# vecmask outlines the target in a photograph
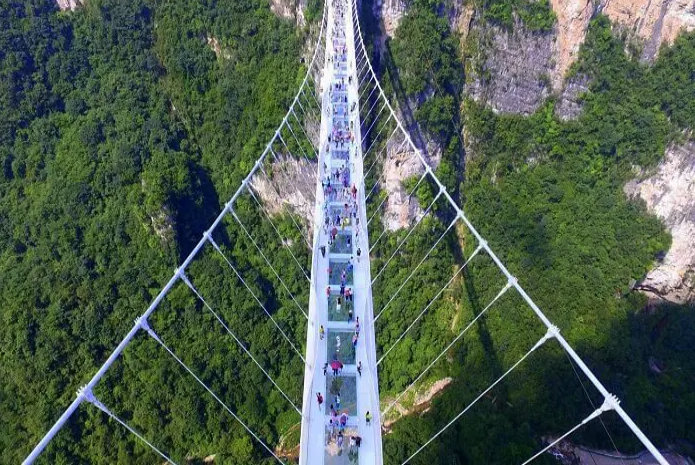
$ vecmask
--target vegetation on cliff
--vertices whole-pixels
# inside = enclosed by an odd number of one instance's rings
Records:
[[[294,26],[273,16],[265,2],[250,0],[208,5],[195,1],[171,2],[94,0],[72,13],[59,13],[53,0],[4,2],[0,8],[0,199],[0,303],[0,463],[19,463],[109,353],[188,252],[242,178],[283,115],[298,85],[302,40]],[[108,406],[176,458],[214,454],[223,463],[262,463],[267,454],[153,341],[140,334],[94,392]],[[243,418],[271,444],[296,420],[298,416],[185,286],[178,285],[150,321],[163,339]],[[189,272],[192,281],[296,401],[300,403],[302,365],[221,258],[208,250]],[[157,457],[96,409],[85,405],[48,448],[40,463],[155,463]],[[215,237],[301,348],[305,326],[299,310],[281,292],[275,293],[274,278],[232,221],[219,228]],[[243,198],[237,209],[256,239],[281,252],[268,255],[276,265],[291,263],[267,222],[261,222],[251,200]],[[297,272],[287,270],[283,277],[300,300],[306,301],[306,283]],[[229,58],[216,57],[206,38],[217,37]],[[284,228],[297,245],[300,235]],[[306,251],[298,246],[299,258],[307,261]]]
[[[74,13],[59,15],[52,0],[5,3],[0,10],[0,271],[0,345],[0,463],[18,463],[128,329],[237,186],[284,113],[301,76],[302,38],[291,25],[274,17],[264,1],[244,0],[211,5],[191,0],[173,2],[93,0]],[[436,4],[418,1],[384,51],[387,89],[403,103],[415,103],[414,116],[427,137],[444,148],[438,172],[476,224],[527,289],[655,441],[664,446],[681,440],[693,442],[694,399],[688,381],[695,377],[692,311],[678,307],[643,313],[644,299],[628,291],[631,280],[639,278],[670,242],[661,225],[640,206],[627,202],[620,190],[632,167],[655,164],[670,138],[695,122],[695,36],[683,36],[649,69],[627,56],[604,18],[595,19],[575,70],[592,79],[581,118],[568,123],[556,120],[551,101],[530,118],[497,115],[463,97],[462,52]],[[221,464],[265,463],[268,455],[153,341],[141,334],[95,391],[102,401],[174,456],[197,458],[214,453]],[[412,463],[518,463],[539,449],[541,436],[563,432],[593,410],[566,357],[549,343]],[[229,405],[271,444],[299,420],[291,408],[184,285],[178,285],[150,321],[157,332]],[[508,293],[436,367],[427,378],[454,377],[454,381],[423,415],[399,420],[384,441],[386,460],[400,463],[526,351],[544,331],[518,298]],[[493,298],[505,281],[482,254],[379,367],[382,395],[397,394]],[[210,249],[187,271],[194,284],[298,404],[301,400],[302,364],[217,253]],[[85,406],[45,453],[43,463],[152,463],[158,458],[95,409]],[[476,246],[470,235],[450,233],[377,324],[378,351],[383,354]],[[306,323],[232,218],[228,219],[214,236],[301,351]],[[452,210],[439,203],[379,279],[374,307],[382,308],[454,216]],[[236,211],[276,268],[304,307],[309,293],[305,281],[250,198],[242,197]],[[516,14],[533,30],[547,30],[554,22],[546,1],[490,0],[484,3],[488,20],[511,28]],[[386,234],[374,251],[374,269],[383,266],[404,232]],[[281,217],[275,223],[294,242],[294,252],[307,269],[309,258],[292,223]],[[607,414],[606,426],[622,450],[638,447],[616,419]],[[601,424],[592,424],[574,438],[587,444],[610,447]],[[463,123],[473,147],[463,171]],[[434,197],[430,185],[416,191],[423,206]],[[225,53],[217,58],[207,38],[216,37]],[[321,7],[311,1],[306,18],[315,20]]]
[[[479,7],[483,14],[484,18],[490,22],[508,29],[513,29],[516,20],[521,21],[527,29],[531,31],[546,32],[552,29],[556,22],[556,18],[548,0],[479,0]]]
[[[633,174],[633,166],[652,167],[663,155],[666,143],[683,128],[692,127],[694,83],[691,74],[695,52],[694,35],[684,35],[650,69],[626,55],[624,43],[613,35],[607,20],[599,16],[592,24],[575,71],[591,78],[591,91],[584,99],[584,112],[577,121],[563,122],[555,118],[552,100],[530,117],[498,115],[470,100],[460,108],[471,150],[466,156],[465,176],[461,172],[460,198],[469,216],[521,282],[627,409],[654,440],[662,446],[692,442],[692,415],[682,415],[694,409],[688,381],[695,373],[695,366],[687,355],[695,322],[688,308],[656,308],[644,313],[645,299],[629,289],[670,245],[669,236],[656,218],[625,198],[621,187]],[[590,412],[600,400],[584,378],[587,395],[567,358],[551,343],[470,411],[412,463],[517,463],[541,447],[540,437],[562,433]],[[386,460],[402,461],[532,346],[543,329],[518,297],[506,295],[434,368],[430,378],[453,376],[455,381],[433,404],[429,413],[397,422],[385,441]],[[383,393],[396,392],[417,375],[423,359],[430,360],[458,331],[490,301],[504,283],[490,261],[475,259],[459,284],[402,343],[409,348],[394,351],[379,375]],[[459,56],[434,53],[426,60],[419,53],[422,38],[439,8],[424,12],[416,5],[401,23],[390,46],[394,65],[387,65],[391,89],[407,89],[400,97],[401,107],[413,103],[412,95],[425,96],[416,101],[415,118],[433,139],[446,140],[447,135],[431,128],[428,96],[437,101],[439,91],[432,76],[437,71],[428,65],[434,59],[445,61],[442,68],[460,67]],[[421,308],[419,295],[410,294],[412,306],[406,297],[398,301],[398,318],[383,323],[386,334],[394,334],[403,319],[413,318]],[[615,416],[605,415],[604,424],[623,452],[641,447]],[[600,422],[582,429],[573,439],[595,447],[614,448]],[[412,290],[427,289],[427,283],[453,271],[447,258],[420,276]],[[461,243],[448,241],[450,257],[469,256],[476,244],[465,234]],[[424,247],[438,237],[436,227],[418,228],[410,241],[421,241]],[[418,76],[429,85],[407,92],[410,76]],[[462,127],[450,124],[448,137],[457,137]],[[659,366],[670,368],[657,374],[652,367],[655,356]],[[437,37],[447,37],[447,30],[436,30]],[[390,338],[378,332],[380,343]]]

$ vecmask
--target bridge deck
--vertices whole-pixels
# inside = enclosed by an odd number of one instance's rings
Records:
[[[312,283],[307,340],[307,368],[305,373],[304,402],[300,455],[300,464],[320,465],[357,464],[382,464],[379,404],[374,335],[370,269],[364,193],[362,186],[363,173],[358,93],[351,11],[346,1],[337,1],[328,7],[328,28],[325,70],[321,85],[322,113],[315,219]],[[351,446],[351,436],[361,437],[360,447]],[[356,345],[352,346],[358,320],[360,324]],[[365,420],[368,410],[373,417],[369,426]],[[339,425],[342,416],[348,419],[344,428]],[[317,392],[323,396],[323,403],[319,408]],[[353,296],[341,295],[341,288]],[[361,363],[361,374],[357,372],[357,363]],[[343,367],[335,372],[332,365]],[[359,247],[362,257],[356,256]],[[342,446],[339,435],[342,429]],[[353,197],[353,185],[357,191]],[[325,334],[319,334],[322,326]],[[331,188],[326,187],[330,179]]]

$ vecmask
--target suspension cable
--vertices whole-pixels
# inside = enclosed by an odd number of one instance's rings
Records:
[[[365,102],[369,102],[373,93],[379,88],[375,86],[373,86],[371,91],[370,92],[364,100]],[[362,98],[364,94],[368,88],[366,85],[361,92],[358,98],[358,102],[360,102],[360,106],[362,106],[361,101],[362,103]]]
[[[439,198],[443,192],[440,191],[435,197],[427,208],[417,221],[413,224],[404,239],[400,243],[391,255],[387,261],[372,280],[371,284],[373,285],[376,280],[380,277],[383,272],[387,267],[391,261],[396,255],[400,249],[405,243],[415,229],[429,213],[431,209]]]
[[[436,433],[424,444],[420,448],[401,464],[402,465],[406,464],[438,437],[460,418],[464,414],[474,405],[500,382],[510,373],[515,369],[529,356],[549,339],[554,337],[554,332],[549,328],[545,335],[539,339],[537,343],[513,365],[509,369],[490,385],[481,393],[457,415],[448,423]]]
[[[300,263],[292,251],[290,246],[285,242],[289,241],[282,236],[277,228],[272,221],[268,213],[262,206],[252,188],[250,187],[249,192],[251,196],[255,201],[259,208],[263,211],[266,218],[268,220],[276,234],[280,240],[281,244],[284,245],[303,274],[308,281],[311,281],[304,268]]]
[[[365,198],[365,202],[367,202],[370,197],[375,190],[376,188],[379,184],[379,180],[375,180],[374,184],[368,193]],[[366,187],[364,184],[363,182],[363,186]]]
[[[310,92],[310,94],[313,100],[316,104],[316,105],[319,110],[320,111],[322,107],[317,98],[314,92]],[[310,75],[311,79],[312,77],[313,83],[312,89],[316,89],[316,87],[318,87],[316,79],[311,76]]]
[[[281,464],[284,464],[268,445],[255,434],[219,397],[171,350],[149,325],[147,320],[141,320],[140,323],[143,329],[180,364],[210,395],[212,395],[215,400],[252,436]]]
[[[292,152],[279,131],[278,130],[277,135],[277,136],[287,151],[290,156],[294,155],[293,154]],[[311,164],[308,158],[305,153],[304,157],[307,162],[307,163]],[[318,173],[317,168],[316,167],[315,174],[318,175]]]
[[[315,125],[320,124],[316,118],[316,115],[308,112],[307,111],[302,104],[301,98],[296,101],[298,102],[297,103],[302,113],[303,118],[306,118],[311,124]]]
[[[381,108],[377,114],[369,127],[365,133],[363,137],[364,138],[366,138],[369,133],[377,122],[379,117],[383,111],[386,107],[385,103]]]
[[[294,110],[292,110],[292,114],[300,127],[305,138],[310,142],[310,146],[312,150],[317,161],[318,163],[318,155],[316,151],[318,149],[317,145],[315,145],[313,141],[308,135],[304,126],[299,119],[296,114]]]
[[[523,463],[522,465],[526,465],[531,462],[551,448],[568,436],[581,427],[596,418],[600,417],[605,412],[614,409],[613,403],[620,403],[614,398],[610,399],[604,399],[603,404],[580,422],[561,436],[549,444]]]
[[[365,64],[366,56],[362,55],[364,56],[360,57],[357,63],[355,68],[356,70],[356,75],[358,84],[358,88],[361,82],[362,78],[366,75],[362,74],[362,73],[366,68]]]
[[[359,79],[360,83],[368,73],[368,68],[366,64],[368,57],[367,58],[365,54],[365,61],[364,59],[357,70],[357,75]]]
[[[365,57],[366,59],[366,56],[362,51],[361,49],[357,49],[355,53],[356,60],[355,65],[355,69],[358,70],[361,66],[363,63]]]
[[[307,162],[307,163],[311,163],[310,162],[307,152],[304,149],[296,134],[292,128],[290,122],[288,121],[286,125],[298,146],[304,158]],[[314,151],[314,156],[316,155]]]
[[[362,88],[363,89],[359,92],[358,101],[362,102],[361,101],[365,91],[374,78],[371,74],[367,73],[363,75],[361,79],[359,79],[358,84],[358,89]],[[364,78],[369,75],[369,79],[365,81]]]
[[[183,272],[181,272],[181,278],[206,308],[215,318],[230,336],[234,339],[237,344],[243,351],[258,367],[271,382],[281,393],[292,406],[301,414],[301,413],[294,403],[279,386],[265,369],[260,364],[247,348],[243,342],[239,339],[219,315],[207,302]],[[283,335],[303,361],[303,363],[306,363],[304,359],[283,331],[278,327]]]
[[[374,102],[370,107],[365,116],[361,118],[361,122],[362,121],[368,120],[370,115],[371,115],[372,111],[376,105],[379,101],[379,96],[377,96],[377,97],[374,101]],[[382,111],[385,106],[386,105],[382,105]],[[371,93],[369,98],[368,96],[367,102],[370,97],[371,97]],[[376,90],[376,87],[373,89]]]
[[[78,395],[82,396],[85,400],[93,405],[122,426],[165,460],[169,463],[176,465],[176,463],[159,449],[156,447],[133,428],[127,424],[127,423],[112,412],[100,401],[96,397],[88,387],[84,386],[78,391]]]
[[[375,322],[379,317],[397,296],[404,287],[416,273],[420,267],[445,236],[451,229],[456,223],[459,219],[457,216],[449,225],[415,267],[408,276],[401,284],[394,294],[391,297],[387,303],[383,306],[374,319]]]
[[[367,153],[372,149],[374,145],[392,117],[392,115],[389,115],[389,117],[379,131],[370,144],[366,151],[365,150],[362,155],[363,157],[363,161],[366,156]]]
[[[300,304],[297,301],[293,294],[279,275],[274,267],[260,248],[255,240],[241,221],[238,216],[234,210],[230,208],[229,211],[233,216],[238,223],[251,241],[255,247],[259,252],[268,266],[269,266],[276,277],[288,294],[293,301],[300,310],[308,318],[307,314]]]
[[[303,90],[300,94],[300,99],[298,99],[298,103],[300,104],[300,108],[305,112],[305,115],[309,115],[313,120],[313,124],[320,124],[320,119],[316,116],[321,114],[321,107],[316,108],[312,102],[316,102],[316,99],[310,99],[306,94],[307,91]],[[302,98],[303,96],[304,104],[302,106]],[[307,111],[308,108],[311,112]]]
[[[382,413],[381,415],[382,419],[397,403],[436,363],[454,344],[463,337],[472,326],[513,286],[512,282],[507,282],[506,284],[481,312],[472,319],[469,323],[440,353],[406,388],[403,392],[396,397]]]
[[[565,350],[563,352],[568,360],[571,367],[582,388],[582,389],[590,404],[596,410],[596,406],[588,392],[585,386],[574,365],[574,363],[569,355]],[[622,464],[625,464],[625,462],[615,443],[602,418],[600,416],[598,419],[611,443],[616,454],[619,458]],[[595,459],[593,459],[593,455],[591,455],[593,461],[595,462]]]
[[[377,155],[375,155],[374,159],[365,175],[363,177],[364,180],[368,177],[372,170],[376,165],[379,159],[383,153],[387,150],[388,144],[391,139],[398,129],[397,127],[392,133],[390,137],[387,139],[386,144],[382,148]],[[405,139],[397,148],[396,153],[401,150],[401,149],[406,143]]]
[[[449,280],[428,303],[418,315],[402,333],[386,352],[383,354],[377,362],[377,367],[405,336],[415,325],[426,312],[429,308],[439,297],[444,291],[454,280],[458,274],[462,271],[481,249],[479,246],[474,252]],[[374,321],[376,321],[375,317]]]
[[[251,288],[241,274],[224,253],[219,246],[214,240],[210,234],[206,236],[208,241],[222,257],[223,259],[233,271],[238,278],[270,319],[286,340],[292,347],[295,352],[305,364],[306,362],[302,354],[297,349],[287,335],[264,305],[256,294]],[[304,316],[308,319],[307,315]]]

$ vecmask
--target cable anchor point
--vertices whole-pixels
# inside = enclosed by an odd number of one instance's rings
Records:
[[[488,243],[485,239],[481,238],[480,238],[478,242],[478,247],[487,251],[488,247]]]
[[[93,394],[91,388],[87,386],[89,385],[84,385],[80,387],[79,387],[76,393],[77,398],[82,399],[93,404],[95,403],[96,399]]]
[[[150,326],[146,318],[138,318],[138,323],[141,329],[142,329],[148,333],[154,340],[160,343],[161,343],[161,341],[158,336],[155,332]]]
[[[560,333],[560,331],[558,327],[554,325],[551,324],[548,328],[546,334],[546,338],[548,339],[553,338],[557,339]]]
[[[213,239],[212,241],[211,230],[206,230],[205,232],[204,230],[203,237],[204,239],[212,244],[214,242]]]
[[[192,289],[192,285],[187,276],[186,276],[184,267],[180,267],[176,269],[176,276],[180,279],[188,286]]]
[[[617,410],[618,406],[619,406],[620,402],[619,398],[613,394],[610,393],[604,397],[604,401],[599,409],[602,413],[610,410]]]
[[[81,387],[78,391],[78,397],[81,396],[85,400],[93,405],[103,412],[112,417],[112,414],[108,408],[100,401],[96,397],[88,386],[86,385]]]

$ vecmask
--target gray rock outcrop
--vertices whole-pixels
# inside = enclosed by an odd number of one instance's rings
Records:
[[[405,180],[415,177],[419,178],[426,170],[415,153],[407,144],[403,144],[402,137],[397,140],[390,141],[385,151],[386,155],[383,163],[380,184],[380,189],[385,190],[387,196],[382,211],[382,221],[386,230],[393,231],[406,227],[421,217],[423,211],[414,195],[410,197],[403,184]]]
[[[529,114],[533,113],[551,93],[550,72],[553,66],[553,36],[549,34],[537,34],[526,30],[518,22],[511,33],[495,26],[474,26],[485,38],[485,57],[481,66],[481,73],[470,82],[468,92],[476,101],[486,103],[496,112],[504,113]]]
[[[652,175],[643,179],[634,180],[626,184],[624,190],[628,196],[642,198],[646,203],[648,209],[662,219],[672,235],[672,245],[661,263],[657,264],[636,287],[652,297],[678,303],[683,303],[695,300],[695,142],[689,141],[681,145],[674,145],[668,148],[664,158]]]
[[[376,0],[373,4],[373,11],[376,17],[381,19],[383,30],[387,37],[393,37],[395,31],[400,23],[400,21],[406,11],[406,3],[402,0]]]
[[[302,26],[306,24],[304,12],[306,5],[306,0],[270,0],[270,7],[272,12],[278,17],[286,19],[294,20],[296,24]]]
[[[555,108],[556,115],[563,121],[571,120],[577,118],[581,113],[583,106],[581,102],[581,96],[589,90],[589,79],[585,76],[576,76],[569,79],[559,96]]]
[[[251,187],[259,196],[264,207],[270,215],[277,215],[283,213],[287,208],[292,213],[299,215],[303,220],[305,232],[310,239],[311,228],[308,226],[313,223],[316,187],[316,164],[301,158],[294,158],[286,156],[278,156],[278,160],[266,169],[265,174],[261,171],[251,178]]]

